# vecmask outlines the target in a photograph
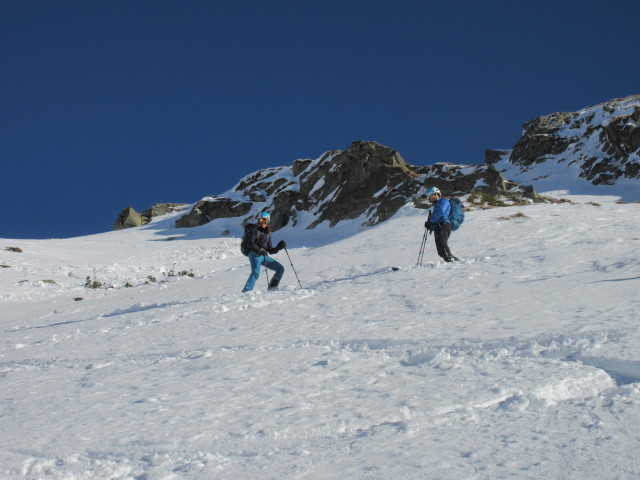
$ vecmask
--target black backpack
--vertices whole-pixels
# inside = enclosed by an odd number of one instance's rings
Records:
[[[242,237],[240,248],[241,252],[244,256],[248,256],[249,252],[250,252],[248,243],[249,243],[250,234],[250,230],[256,225],[250,223],[244,226],[244,233]]]

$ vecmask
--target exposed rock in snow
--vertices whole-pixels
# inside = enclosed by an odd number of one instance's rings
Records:
[[[406,162],[398,152],[376,142],[356,141],[345,151],[330,151],[315,160],[308,159],[296,160],[290,167],[276,167],[258,171],[245,177],[231,190],[221,195],[204,198],[195,205],[191,212],[177,220],[176,227],[200,226],[218,218],[239,217],[239,222],[245,223],[264,210],[270,210],[272,215],[272,229],[276,230],[288,225],[312,229],[325,222],[332,227],[344,220],[362,219],[361,225],[372,226],[390,218],[404,205],[413,201],[419,202],[419,196],[426,186],[437,185],[444,194],[460,196],[476,191],[489,192],[499,195],[534,198],[533,188],[523,188],[508,181],[491,165],[464,166],[441,163],[424,167],[417,167]]]
[[[524,124],[524,133],[511,151],[488,151],[485,156],[487,161],[499,168],[506,176],[517,181],[532,181],[538,190],[541,183],[555,183],[554,188],[562,187],[561,182],[568,183],[581,179],[583,184],[595,186],[611,186],[629,182],[637,188],[640,184],[640,96],[636,95],[607,102],[572,113],[556,113],[537,118]]]

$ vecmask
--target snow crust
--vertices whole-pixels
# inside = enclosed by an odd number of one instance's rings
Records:
[[[449,243],[461,262],[441,263],[429,236],[424,266],[415,266],[422,237],[425,212],[406,206],[392,220],[364,229],[356,221],[310,231],[289,228],[274,233],[274,240],[287,239],[289,253],[302,284],[300,288],[284,251],[275,256],[287,268],[281,290],[267,293],[264,273],[252,294],[239,293],[250,271],[236,237],[217,238],[221,223],[190,229],[173,229],[171,215],[140,228],[63,240],[0,240],[0,342],[0,477],[7,479],[417,479],[571,478],[630,479],[640,476],[640,329],[640,203],[619,204],[616,197],[563,196],[573,202],[471,211]],[[113,288],[85,288],[88,276]],[[5,247],[19,247],[23,253],[6,251]]]

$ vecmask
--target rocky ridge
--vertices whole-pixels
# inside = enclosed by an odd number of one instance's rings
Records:
[[[572,113],[561,112],[539,117],[523,124],[524,132],[512,150],[497,151],[493,150],[487,151],[485,157],[487,163],[496,165],[501,159],[513,167],[512,172],[523,173],[538,169],[539,164],[555,165],[576,170],[578,177],[587,181],[593,185],[614,185],[620,180],[640,180],[640,95],[636,95],[613,100]]]
[[[486,150],[484,165],[458,165],[443,163],[426,166],[411,165],[396,151],[373,141],[355,141],[345,150],[330,151],[316,159],[296,159],[291,165],[265,169],[247,175],[232,189],[222,194],[205,197],[176,221],[176,227],[195,227],[220,219],[234,219],[233,224],[244,224],[254,219],[260,211],[269,210],[272,214],[272,229],[276,230],[285,226],[312,229],[323,223],[332,227],[345,220],[357,221],[361,226],[371,226],[390,218],[404,205],[412,201],[417,207],[425,207],[422,195],[426,187],[437,184],[445,196],[466,196],[473,202],[507,205],[549,200],[536,195],[533,186],[546,191],[562,188],[577,180],[594,187],[601,188],[625,181],[630,191],[636,191],[640,177],[640,95],[610,101],[572,113],[556,113],[531,120],[523,125],[524,132],[511,150]],[[129,206],[120,213],[115,229],[145,224],[154,216],[185,208],[184,204],[160,204],[139,214]]]
[[[252,221],[263,209],[272,212],[272,227],[273,231],[288,225],[310,229],[326,222],[329,228],[344,220],[357,220],[363,226],[372,226],[390,218],[405,204],[412,201],[419,206],[426,185],[437,185],[446,196],[461,196],[475,191],[508,197],[512,201],[533,201],[535,194],[532,188],[522,187],[506,180],[492,165],[463,166],[443,163],[422,167],[408,164],[398,152],[376,142],[356,141],[345,151],[330,151],[315,160],[308,159],[296,160],[291,166],[265,169],[246,176],[231,190],[219,196],[207,197],[196,203],[190,212],[176,221],[176,227],[192,227],[202,225],[216,219],[238,217],[238,224]]]

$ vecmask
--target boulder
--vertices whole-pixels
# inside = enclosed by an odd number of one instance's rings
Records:
[[[137,227],[149,223],[153,218],[167,214],[185,208],[188,204],[178,203],[159,203],[150,208],[139,213],[131,206],[125,207],[120,213],[112,229],[117,230],[128,228]]]
[[[114,225],[113,229],[118,230],[135,227],[141,226],[144,222],[142,216],[137,212],[130,206],[126,206],[120,213]]]

